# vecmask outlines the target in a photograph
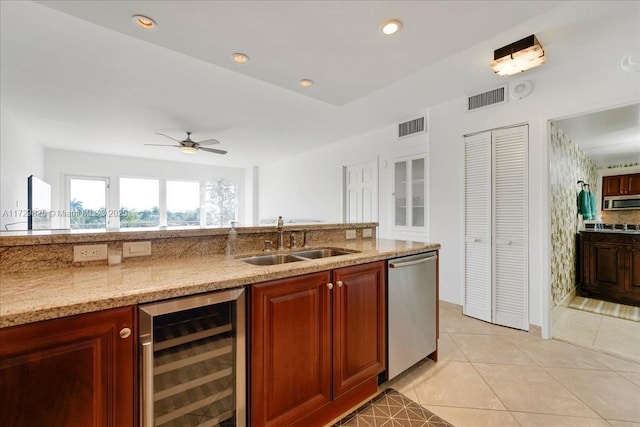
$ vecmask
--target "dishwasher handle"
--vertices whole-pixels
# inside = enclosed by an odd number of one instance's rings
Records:
[[[389,268],[399,268],[411,266],[428,262],[432,261],[437,259],[437,255],[433,255],[428,257],[410,261],[397,262],[393,262],[389,263]]]

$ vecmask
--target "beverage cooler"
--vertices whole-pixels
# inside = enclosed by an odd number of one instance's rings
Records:
[[[245,315],[245,289],[238,288],[143,305],[139,306],[139,323],[141,354],[140,373],[140,410],[142,427],[185,427],[246,426]]]

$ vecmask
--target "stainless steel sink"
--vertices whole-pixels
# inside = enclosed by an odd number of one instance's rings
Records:
[[[306,259],[289,254],[271,254],[269,255],[261,255],[244,258],[241,258],[242,261],[252,264],[257,265],[275,265],[288,263],[293,262],[303,261]]]
[[[259,255],[243,258],[239,258],[243,261],[251,264],[265,266],[283,264],[293,262],[304,261],[350,254],[359,252],[360,251],[331,248],[320,248],[294,252],[289,254],[271,254]]]
[[[330,248],[323,248],[321,249],[314,249],[303,251],[294,252],[293,255],[301,257],[310,259],[314,259],[330,257],[350,254],[358,252],[349,250]]]

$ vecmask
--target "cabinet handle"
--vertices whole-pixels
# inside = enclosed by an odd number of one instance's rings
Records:
[[[131,334],[131,329],[127,327],[126,327],[122,329],[121,329],[119,333],[120,337],[124,339],[129,337]]]
[[[339,281],[336,282],[336,283],[339,288],[343,286],[343,282],[339,280]]]
[[[331,290],[331,288],[332,290],[334,286],[333,283],[330,282],[326,284],[326,287]]]

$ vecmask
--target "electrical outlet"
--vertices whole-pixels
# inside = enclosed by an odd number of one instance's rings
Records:
[[[151,241],[143,241],[141,242],[127,242],[123,243],[123,257],[127,257],[150,256],[151,254]]]
[[[356,239],[356,230],[346,230],[346,239]]]
[[[107,244],[98,244],[96,245],[78,245],[74,246],[74,262],[81,262],[101,260],[106,260],[108,251]]]
[[[362,237],[365,238],[371,238],[372,236],[372,229],[370,228],[366,228],[362,230]]]

